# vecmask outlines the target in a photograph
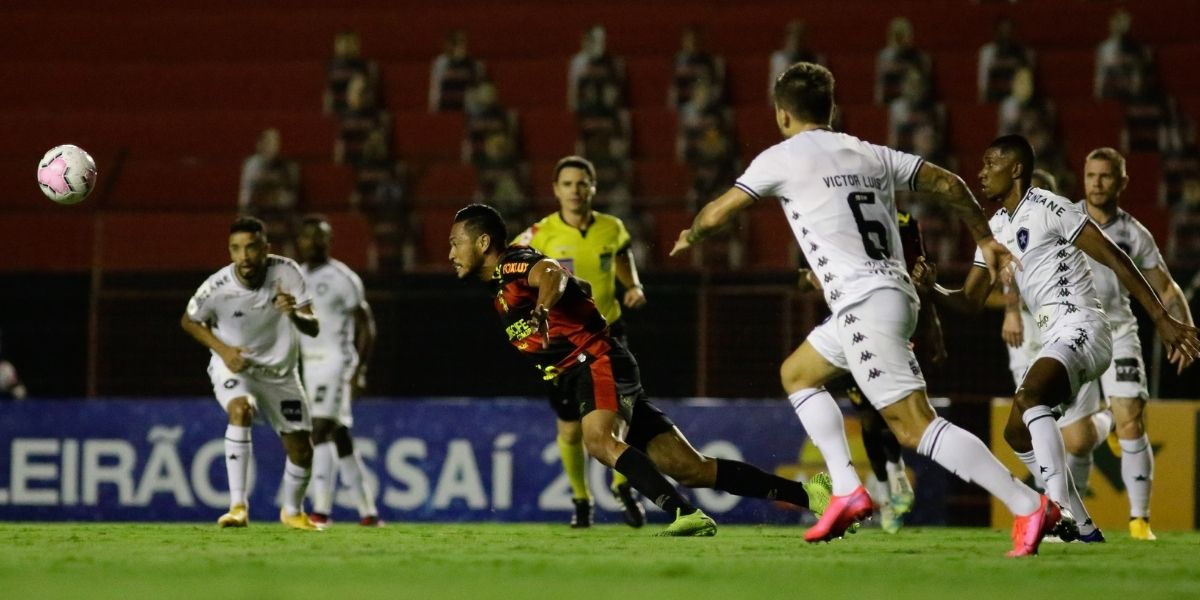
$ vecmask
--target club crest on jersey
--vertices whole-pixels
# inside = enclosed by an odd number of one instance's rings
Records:
[[[1019,248],[1022,252],[1026,250],[1029,242],[1029,230],[1024,227],[1020,227],[1016,233],[1016,240]]]

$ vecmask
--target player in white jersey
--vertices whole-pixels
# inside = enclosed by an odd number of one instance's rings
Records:
[[[1098,294],[1112,325],[1113,337],[1113,361],[1101,377],[1102,390],[1111,402],[1117,436],[1122,450],[1121,471],[1130,502],[1130,533],[1135,539],[1148,540],[1156,539],[1148,524],[1153,473],[1153,452],[1145,430],[1144,408],[1147,397],[1147,379],[1136,319],[1130,307],[1129,292],[1114,273],[1091,261]],[[1113,148],[1099,148],[1089,153],[1085,162],[1084,177],[1086,210],[1093,222],[1130,256],[1134,264],[1157,294],[1166,310],[1176,319],[1190,325],[1194,324],[1185,295],[1171,276],[1150,232],[1132,216],[1119,208],[1120,196],[1129,182],[1124,157]],[[1176,355],[1169,357],[1181,370],[1191,362],[1189,358]]]
[[[230,228],[228,247],[232,263],[208,278],[190,299],[180,326],[211,352],[208,370],[216,398],[229,417],[225,437],[225,457],[230,489],[230,510],[217,520],[220,527],[244,527],[248,524],[247,483],[252,456],[251,427],[255,415],[263,417],[279,435],[287,455],[283,483],[283,505],[280,518],[284,524],[295,529],[316,530],[302,508],[313,457],[307,401],[298,372],[300,349],[297,331],[307,336],[317,336],[320,329],[298,264],[287,258],[270,254],[263,222],[253,217],[239,217]]]
[[[321,528],[329,525],[338,474],[355,495],[361,526],[381,526],[373,494],[362,475],[365,470],[360,457],[355,451],[350,429],[353,425],[351,398],[366,388],[367,365],[375,342],[375,323],[361,280],[348,266],[330,256],[331,226],[325,218],[316,215],[303,218],[297,242],[302,272],[313,300],[314,311],[323,325],[319,336],[301,339],[303,380],[309,396],[313,423],[312,438],[314,448],[312,521]]]
[[[1086,496],[1093,452],[1098,445],[1103,442],[1112,426],[1112,417],[1096,380],[1082,386],[1075,402],[1056,421],[1062,433],[1067,454],[1067,465],[1080,497]],[[1019,387],[1028,368],[1036,358],[1041,348],[1041,342],[1033,316],[1020,297],[1014,282],[1004,286],[1005,313],[1001,333],[1009,355],[1009,367],[1014,379],[1014,390]],[[1054,176],[1042,169],[1033,169],[1031,187],[1057,193],[1057,184]],[[1032,451],[1019,454],[1039,490],[1046,488],[1034,455]],[[1099,541],[1103,536],[1097,533],[1084,540]]]
[[[959,476],[977,483],[1002,500],[1015,514],[1012,557],[1035,553],[1044,534],[1059,520],[1059,508],[1014,478],[975,436],[937,416],[927,399],[923,377],[908,341],[916,324],[919,300],[905,267],[898,229],[894,194],[898,188],[922,192],[959,212],[994,269],[1000,271],[1012,256],[992,237],[981,209],[959,177],[922,159],[828,130],[833,110],[833,76],[826,68],[810,63],[797,63],[778,77],[774,90],[776,122],[785,140],[758,155],[732,189],[701,209],[690,229],[682,231],[671,254],[679,253],[705,238],[762,197],[776,195],[811,268],[821,280],[833,317],[817,328],[781,366],[781,382],[806,431],[824,456],[833,480],[834,496],[824,514],[804,535],[810,543],[841,536],[848,527],[871,513],[871,500],[852,465],[840,409],[823,385],[849,371],[904,447],[913,448]]]
[[[1029,142],[1019,135],[998,137],[985,152],[980,176],[983,193],[990,199],[1004,204],[990,221],[991,231],[1016,254],[1022,267],[1015,272],[1015,281],[1023,300],[1035,316],[1042,347],[1017,390],[1004,437],[1017,453],[1033,451],[1051,499],[1063,505],[1070,505],[1075,516],[1082,519],[1078,535],[1100,537],[1088,518],[1066,465],[1063,437],[1054,420],[1053,408],[1060,407],[1069,412],[1082,385],[1096,378],[1107,369],[1112,358],[1112,338],[1107,317],[1101,307],[1085,254],[1114,271],[1154,318],[1159,332],[1174,357],[1195,356],[1200,350],[1195,328],[1172,318],[1126,254],[1089,219],[1081,207],[1060,196],[1030,186],[1035,156]],[[976,254],[976,265],[959,291],[936,287],[939,301],[962,310],[979,311],[992,287],[983,254]],[[921,261],[912,273],[921,285],[933,284],[933,268]]]

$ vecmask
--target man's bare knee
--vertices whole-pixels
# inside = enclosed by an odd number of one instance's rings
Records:
[[[288,433],[283,435],[284,448],[290,462],[303,468],[310,468],[312,463],[313,455],[313,446],[310,439],[311,433],[306,431]]]
[[[226,408],[228,415],[228,420],[229,424],[237,426],[251,426],[253,419],[253,408],[247,397],[239,397],[232,400],[227,404]]]
[[[312,421],[313,428],[312,435],[312,444],[317,445],[331,441],[334,430],[338,427],[338,423],[334,420],[321,418],[314,418]]]
[[[900,444],[906,448],[915,450],[920,443],[925,431],[936,416],[923,390],[916,390],[903,399],[885,407],[879,411]]]
[[[557,433],[558,439],[571,445],[579,444],[583,438],[583,433],[581,421],[564,421],[560,419],[556,421]]]

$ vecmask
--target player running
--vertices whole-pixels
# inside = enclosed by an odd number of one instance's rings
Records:
[[[912,510],[915,497],[903,458],[900,444],[880,413],[864,396],[852,377],[848,374],[828,386],[832,388],[845,387],[846,395],[860,414],[862,442],[873,471],[875,488],[867,486],[880,516],[880,526],[887,533],[897,533],[903,524],[904,517]],[[914,349],[920,365],[940,366],[946,358],[941,326],[935,306],[932,302],[921,302],[916,331],[913,337]],[[919,257],[926,255],[917,217],[905,211],[897,211],[897,223],[906,265],[914,265]],[[822,289],[821,281],[811,269],[801,269],[799,287],[803,290]]]
[[[303,501],[309,481],[313,456],[307,400],[298,372],[300,349],[296,331],[313,338],[319,334],[319,322],[314,314],[303,276],[294,260],[271,254],[263,222],[253,217],[240,217],[231,224],[228,247],[232,263],[209,277],[190,300],[180,326],[212,353],[208,369],[216,398],[229,417],[225,437],[225,456],[230,489],[230,511],[217,519],[220,528],[248,526],[247,478],[252,460],[251,427],[254,416],[263,416],[279,435],[287,455],[283,480],[283,505],[279,519],[288,527],[304,530],[317,530],[303,510]]]
[[[514,245],[528,246],[557,261],[574,275],[590,284],[594,302],[609,325],[609,334],[627,346],[621,303],[616,299],[616,280],[626,289],[623,299],[626,308],[639,308],[647,302],[630,247],[631,238],[620,218],[594,210],[591,204],[596,192],[596,172],[592,163],[581,156],[568,156],[559,160],[555,167],[553,189],[561,207],[559,211],[544,218],[517,236]],[[570,522],[572,527],[589,527],[592,521],[593,505],[585,474],[585,458],[578,409],[569,398],[561,394],[556,386],[550,386],[550,404],[556,414],[557,440],[563,467],[573,492],[574,513]],[[611,491],[622,506],[624,522],[636,528],[645,523],[644,507],[633,496],[631,486],[622,474],[614,472]]]
[[[777,196],[806,259],[821,278],[832,318],[816,328],[781,367],[781,382],[806,431],[823,454],[833,480],[833,500],[819,521],[804,534],[809,543],[832,539],[871,513],[871,500],[852,465],[840,409],[823,385],[849,370],[903,446],[929,457],[956,475],[981,486],[1000,499],[1015,515],[1012,556],[1035,554],[1042,538],[1061,518],[1057,506],[1015,479],[974,435],[937,416],[926,397],[924,378],[909,342],[916,325],[920,300],[904,265],[896,219],[895,192],[899,189],[916,190],[955,210],[970,229],[992,275],[1006,267],[1012,256],[993,236],[980,207],[959,177],[918,157],[873,144],[828,129],[834,108],[834,80],[827,68],[809,63],[796,63],[778,77],[774,90],[776,124],[786,140],[760,153],[730,190],[703,208],[690,228],[682,231],[671,254],[677,254],[698,243],[762,197]]]
[[[634,356],[608,333],[607,325],[586,288],[587,283],[573,276],[556,261],[530,248],[505,247],[506,234],[504,220],[494,208],[474,203],[457,212],[451,230],[449,259],[459,279],[478,279],[492,286],[495,306],[511,345],[532,361],[544,378],[553,382],[578,410],[586,451],[602,463],[626,476],[632,486],[675,519],[660,535],[677,536],[710,536],[716,533],[716,523],[679,493],[663,474],[690,488],[715,488],[735,495],[785,501],[820,513],[827,503],[829,490],[824,480],[814,477],[806,485],[766,473],[748,463],[700,455],[667,416],[647,400]],[[618,435],[628,425],[627,434]]]
[[[1130,288],[1111,270],[1089,257],[1098,294],[1111,325],[1113,338],[1113,360],[1100,377],[1101,388],[1111,402],[1117,437],[1121,448],[1121,474],[1130,502],[1130,534],[1135,540],[1156,540],[1149,524],[1151,488],[1153,479],[1153,450],[1146,434],[1144,412],[1148,396],[1147,379],[1136,319],[1130,307]],[[1089,153],[1085,162],[1084,176],[1086,211],[1091,220],[1119,247],[1127,253],[1134,265],[1157,295],[1166,311],[1177,321],[1195,325],[1184,292],[1170,274],[1150,232],[1131,215],[1120,208],[1120,198],[1129,180],[1124,156],[1112,148],[1098,148]],[[1182,370],[1192,363],[1191,357],[1177,352],[1168,358]],[[1100,438],[1106,437],[1109,431],[1105,428]]]
[[[1085,256],[1108,268],[1151,314],[1174,363],[1184,366],[1200,351],[1195,329],[1171,317],[1129,257],[1089,219],[1081,206],[1053,193],[1030,186],[1034,161],[1033,149],[1022,136],[1011,135],[997,138],[984,153],[980,177],[983,193],[991,200],[1004,203],[990,221],[991,230],[1017,255],[1024,267],[1015,273],[1016,284],[1026,305],[1035,316],[1042,347],[1017,389],[1004,437],[1017,453],[1033,451],[1049,497],[1061,505],[1069,506],[1080,521],[1078,535],[1101,542],[1102,536],[1090,521],[1066,465],[1065,448],[1053,409],[1060,406],[1064,417],[1089,416],[1094,410],[1075,400],[1082,386],[1108,370],[1112,357],[1112,338],[1108,319],[1097,296],[1093,275]],[[988,265],[979,253],[961,290],[948,290],[935,285],[939,302],[964,310],[980,310],[992,285],[983,269]],[[922,286],[933,285],[935,270],[921,261],[912,274]],[[1068,529],[1059,534],[1076,534]]]
[[[347,265],[329,255],[333,228],[324,217],[314,215],[303,218],[297,242],[297,249],[302,260],[301,269],[311,294],[314,311],[324,325],[319,336],[301,338],[303,382],[309,394],[313,428],[313,512],[310,518],[319,527],[329,526],[338,475],[354,493],[361,525],[375,527],[382,526],[375,503],[374,492],[367,487],[361,457],[355,450],[350,429],[353,425],[351,400],[366,387],[367,366],[375,341],[375,322],[361,280]]]

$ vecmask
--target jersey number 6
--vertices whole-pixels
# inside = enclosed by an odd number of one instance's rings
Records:
[[[848,201],[861,236],[866,254],[873,260],[883,260],[891,258],[887,236],[887,230],[883,223],[865,218],[862,209],[862,205],[876,203],[875,194],[870,192],[851,192],[848,197]]]

